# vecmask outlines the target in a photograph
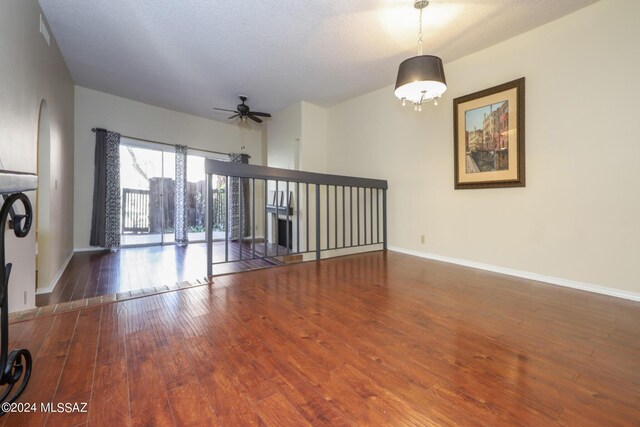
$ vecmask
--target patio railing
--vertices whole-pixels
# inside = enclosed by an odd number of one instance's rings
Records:
[[[145,190],[122,188],[122,233],[145,234],[150,232],[150,190]]]
[[[174,212],[172,202],[169,210],[159,207],[153,211],[152,205],[156,206],[162,203],[158,195],[154,196],[150,190],[122,188],[121,221],[123,234],[145,234],[162,233],[161,221],[164,213],[165,229],[173,229],[174,220],[166,216]],[[224,217],[225,188],[212,190],[212,208],[213,230],[224,231]],[[198,219],[198,215],[202,216],[204,206],[200,207],[200,203],[196,201],[188,209],[188,222],[196,228],[204,226],[202,219]],[[198,191],[194,189],[187,196]]]

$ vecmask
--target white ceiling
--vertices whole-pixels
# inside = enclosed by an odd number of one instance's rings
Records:
[[[166,108],[225,121],[226,114],[213,112],[212,107],[233,108],[237,102],[236,94],[243,93],[250,97],[249,105],[256,111],[274,112],[301,100],[327,106],[387,85],[394,84],[399,61],[416,54],[418,12],[413,7],[413,0],[39,0],[42,8],[76,84]],[[446,63],[536,27],[592,3],[597,0],[433,0],[425,12],[424,52],[441,56]]]

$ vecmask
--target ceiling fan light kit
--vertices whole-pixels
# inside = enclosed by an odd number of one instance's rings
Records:
[[[445,75],[442,61],[439,57],[431,55],[423,55],[422,50],[422,12],[430,3],[425,0],[414,0],[414,7],[420,10],[420,18],[418,47],[419,55],[407,59],[400,64],[395,87],[395,96],[401,100],[403,107],[407,102],[411,103],[416,111],[421,111],[423,103],[433,101],[436,106],[439,98],[443,95],[447,88]]]

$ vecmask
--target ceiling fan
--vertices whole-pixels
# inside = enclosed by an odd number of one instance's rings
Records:
[[[248,118],[258,123],[262,123],[264,121],[258,117],[271,117],[271,114],[267,113],[259,112],[255,112],[251,111],[249,106],[244,103],[248,100],[248,97],[243,95],[239,95],[239,99],[241,100],[241,104],[238,104],[236,110],[232,110],[220,108],[213,108],[214,110],[225,111],[235,113],[227,118],[230,119],[234,119],[238,117],[242,120],[246,120]]]

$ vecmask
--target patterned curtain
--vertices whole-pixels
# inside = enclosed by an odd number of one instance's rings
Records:
[[[229,235],[231,240],[241,240],[245,237],[249,236],[249,232],[251,227],[250,222],[249,189],[249,178],[229,178],[228,198],[229,202],[229,218],[228,225]],[[229,154],[230,162],[243,163],[248,164],[250,156],[246,154],[241,153],[239,154]]]
[[[94,185],[92,220],[92,225],[90,239],[90,246],[100,246],[113,251],[120,246],[120,209],[121,205],[120,194],[120,157],[119,153],[120,139],[120,134],[102,129],[96,129]]]
[[[188,243],[187,224],[187,146],[181,145],[176,145],[175,148],[175,243],[179,245],[185,245]]]

